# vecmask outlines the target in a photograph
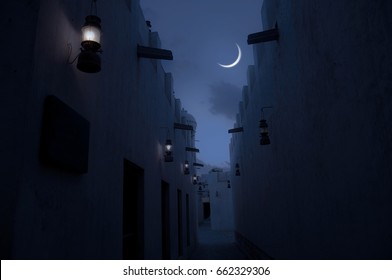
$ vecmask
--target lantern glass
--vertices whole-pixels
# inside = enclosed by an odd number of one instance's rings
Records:
[[[100,50],[101,44],[101,20],[98,16],[92,15],[90,15],[85,18],[85,23],[82,28],[82,44],[81,42],[82,47],[86,50],[90,50],[96,52]]]
[[[170,139],[168,139],[167,141],[166,139],[165,148],[167,152],[171,152],[172,148],[172,143]]]
[[[99,27],[91,25],[86,25],[82,27],[82,36],[83,34],[82,41],[84,42],[88,42],[90,41],[100,44],[101,40],[101,31]]]
[[[185,175],[188,175],[190,173],[189,170],[189,162],[186,160],[184,164],[184,170],[183,170]]]
[[[261,118],[260,123],[259,128],[260,126],[260,132],[263,133],[268,133],[268,126],[266,120],[262,119]]]

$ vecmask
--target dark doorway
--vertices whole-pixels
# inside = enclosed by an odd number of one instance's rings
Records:
[[[161,181],[161,213],[162,235],[162,259],[170,259],[170,218],[169,220],[170,214],[170,203],[169,199],[170,195],[169,189],[169,185],[166,181]]]
[[[143,232],[144,224],[144,170],[126,159],[124,159],[123,190],[123,259],[144,259],[144,230]]]
[[[208,202],[204,202],[203,205],[203,217],[204,219],[208,219],[210,216],[210,203]]]
[[[187,245],[189,248],[190,244],[190,213],[189,198],[189,194],[186,194],[186,235]]]
[[[177,200],[178,218],[178,255],[181,256],[183,255],[183,234],[182,211],[182,191],[178,189],[177,192]]]

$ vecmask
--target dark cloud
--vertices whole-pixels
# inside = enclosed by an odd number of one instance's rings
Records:
[[[226,82],[220,81],[222,82],[216,84],[210,85],[211,96],[209,100],[211,106],[209,109],[212,114],[217,115],[222,115],[231,120],[235,120],[236,115],[238,107],[238,103],[241,99],[241,89],[237,86]]]

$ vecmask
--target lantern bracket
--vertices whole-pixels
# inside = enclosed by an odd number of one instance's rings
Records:
[[[274,107],[270,106],[266,106],[261,108],[262,119],[264,119],[264,109],[271,109]]]
[[[68,54],[67,59],[67,64],[73,64],[76,60],[79,57],[80,53],[72,60],[71,59],[72,53],[73,47],[72,49],[72,45],[69,41],[67,44],[67,50]]]
[[[244,128],[242,127],[238,127],[236,128],[230,129],[229,128],[228,133],[234,133],[243,132],[244,130]]]

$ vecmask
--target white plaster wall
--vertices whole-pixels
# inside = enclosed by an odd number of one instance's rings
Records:
[[[189,193],[191,204],[194,200],[195,190],[189,178],[181,175],[181,167],[185,153],[185,147],[190,145],[180,131],[173,131],[173,123],[182,121],[174,115],[176,111],[170,75],[164,72],[160,62],[142,58],[138,59],[136,53],[137,44],[148,46],[150,41],[159,44],[158,35],[149,32],[137,1],[98,2],[98,14],[102,20],[102,72],[95,74],[82,73],[73,65],[67,64],[68,54],[67,46],[72,45],[72,59],[78,54],[80,46],[80,29],[90,9],[90,2],[41,0],[43,1],[9,1],[5,4],[9,17],[7,34],[26,35],[23,43],[16,38],[12,48],[7,47],[10,56],[2,64],[2,72],[10,82],[3,83],[6,103],[5,121],[7,132],[3,138],[7,151],[2,161],[2,170],[5,171],[1,190],[2,219],[1,251],[5,258],[41,259],[122,259],[122,217],[123,161],[126,158],[144,169],[144,191],[145,195],[144,224],[144,255],[146,259],[161,259],[161,179],[170,184],[171,222],[171,236],[173,240],[184,239],[183,257],[187,257],[195,244],[197,223],[195,205],[191,205],[191,247],[186,246],[185,196]],[[38,159],[43,103],[45,96],[54,94],[90,122],[89,173],[80,176],[41,165]],[[162,148],[167,136],[166,130],[160,127],[167,127],[174,144],[174,163],[164,163]],[[183,196],[183,237],[177,235],[177,189],[181,189]],[[171,242],[171,258],[179,258],[177,242]],[[30,19],[29,23],[21,19]]]
[[[23,156],[24,131],[26,123],[26,117],[23,113],[28,109],[28,101],[25,96],[31,93],[33,62],[31,58],[33,54],[35,38],[35,30],[38,18],[38,13],[40,5],[39,1],[6,1],[0,2],[0,11],[7,11],[7,13],[0,18],[0,29],[6,41],[15,43],[2,43],[0,46],[3,56],[0,63],[1,67],[1,78],[0,89],[2,102],[0,102],[0,126],[1,130],[0,145],[0,151],[2,155],[0,162],[0,176],[1,180],[0,187],[0,212],[5,214],[0,215],[0,249],[1,260],[12,254],[12,243],[11,241],[13,233],[12,226],[14,222],[16,213],[16,202],[18,198],[21,181],[22,177],[19,173]],[[14,47],[16,43],[21,41],[23,37],[23,49]]]
[[[390,52],[392,23],[389,15],[392,11],[392,4],[387,1],[277,1],[265,0],[262,12],[264,29],[270,29],[278,22],[280,36],[279,41],[258,44],[254,46],[255,66],[249,68],[247,93],[250,101],[240,121],[245,133],[234,134],[230,145],[236,231],[272,258],[285,259],[390,259],[392,250],[391,186],[392,146],[391,112],[392,98],[392,59]],[[265,114],[270,130],[271,146],[259,146],[258,125],[262,106],[273,106],[273,110],[266,110]],[[236,161],[241,165],[241,177],[234,177]]]

